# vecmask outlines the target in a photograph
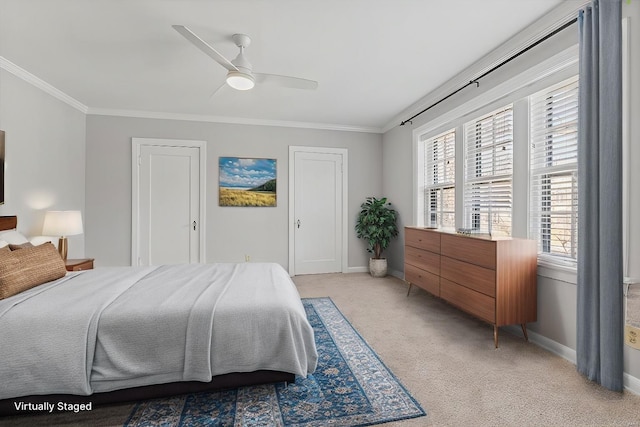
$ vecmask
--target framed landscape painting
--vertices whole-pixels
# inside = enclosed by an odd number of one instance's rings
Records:
[[[245,158],[233,157],[219,157],[219,206],[249,207],[275,207],[277,202],[276,169],[276,159]]]

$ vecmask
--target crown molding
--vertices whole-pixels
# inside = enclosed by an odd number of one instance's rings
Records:
[[[296,128],[353,132],[382,134],[382,129],[377,127],[355,126],[336,124],[258,119],[222,116],[171,113],[161,112],[96,108],[87,106],[0,55],[0,68],[5,70],[28,83],[40,89],[46,93],[87,115],[97,115],[174,120],[221,123]]]
[[[452,78],[405,109],[397,115],[382,128],[383,134],[399,125],[403,119],[414,115],[468,83],[472,79],[484,73],[556,29],[572,19],[576,18],[579,10],[589,3],[589,0],[568,0],[563,2],[536,21],[487,54],[477,61],[457,74]]]
[[[382,128],[359,126],[354,126],[335,124],[275,120],[257,119],[238,117],[207,115],[187,114],[133,110],[125,110],[88,107],[87,115],[95,115],[140,118],[204,122],[264,126],[326,130],[353,132],[371,133],[382,134]]]
[[[57,99],[86,114],[88,110],[88,107],[77,100],[56,88],[50,84],[39,78],[0,55],[0,68],[4,69],[17,77],[38,88]]]

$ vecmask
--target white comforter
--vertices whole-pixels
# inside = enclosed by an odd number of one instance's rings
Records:
[[[308,322],[296,288],[286,272],[278,264],[260,263],[238,264],[198,264],[173,266],[104,268],[73,274],[0,301],[0,399],[36,394],[61,393],[83,395],[137,386],[179,381],[209,381],[212,376],[232,372],[248,372],[262,369],[283,371],[305,376],[316,369],[317,356],[312,328]]]

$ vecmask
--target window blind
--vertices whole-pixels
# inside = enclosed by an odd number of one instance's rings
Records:
[[[556,262],[564,258],[573,264],[577,257],[578,186],[577,177],[578,92],[578,79],[576,77],[530,96],[530,107],[530,237],[538,241],[539,253],[551,255]]]
[[[452,129],[441,134],[424,141],[424,172],[425,204],[424,208],[425,216],[425,226],[455,227],[455,130]]]
[[[513,159],[513,106],[509,105],[465,124],[465,171],[464,202],[465,212],[464,219],[465,227],[471,229],[476,232],[487,233],[494,235],[511,235],[512,189]]]

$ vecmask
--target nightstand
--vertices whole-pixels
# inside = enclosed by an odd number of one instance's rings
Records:
[[[66,270],[69,271],[79,271],[92,269],[94,268],[93,264],[94,260],[93,258],[86,258],[84,259],[69,259],[65,260]]]

